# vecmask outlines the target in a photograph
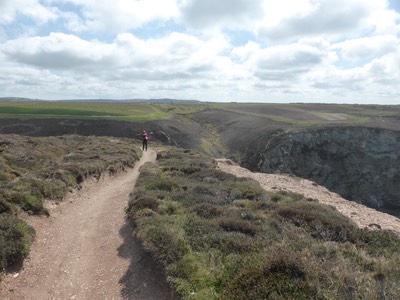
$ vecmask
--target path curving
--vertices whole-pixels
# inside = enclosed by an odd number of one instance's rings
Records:
[[[161,271],[143,250],[138,242],[132,235],[132,227],[125,217],[125,210],[126,206],[139,174],[140,167],[145,163],[156,159],[156,153],[152,148],[142,154],[134,168],[115,176],[106,176],[98,181],[87,181],[81,190],[67,196],[61,204],[50,207],[51,216],[47,218],[43,217],[35,217],[27,219],[36,230],[37,234],[36,240],[32,247],[31,252],[20,273],[8,274],[1,283],[0,299],[86,299],[172,299],[173,297]]]

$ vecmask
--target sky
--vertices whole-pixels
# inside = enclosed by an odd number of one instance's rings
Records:
[[[0,0],[0,97],[23,97],[46,100],[69,99],[144,99],[167,98],[225,102],[258,102],[279,103],[298,102],[380,104],[400,104],[400,0],[98,0]]]

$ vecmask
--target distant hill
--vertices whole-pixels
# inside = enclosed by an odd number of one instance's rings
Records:
[[[117,99],[71,99],[69,100],[65,99],[47,100],[27,98],[15,97],[0,97],[0,101],[20,102],[41,101],[46,101],[73,102],[140,102],[163,103],[201,103],[201,101],[197,100],[175,99],[166,98],[154,99],[122,99],[124,100]]]
[[[18,97],[0,97],[0,101],[4,101],[17,102],[22,102],[39,101],[43,101],[39,99],[24,98]]]

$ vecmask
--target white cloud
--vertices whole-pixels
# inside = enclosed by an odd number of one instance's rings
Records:
[[[371,99],[376,102],[382,95],[392,95],[390,101],[399,101],[395,98],[400,96],[400,91],[396,84],[400,79],[400,51],[396,51],[396,53],[392,53],[372,61],[362,66],[350,68],[340,68],[333,66],[317,69],[307,74],[306,79],[314,87],[322,91],[330,91],[343,97],[349,97],[348,91],[354,92],[354,99]]]
[[[141,40],[130,34],[119,35],[114,44],[115,52],[121,65],[124,65],[126,74],[140,80],[146,79],[151,80],[157,80],[161,79],[166,80],[192,78],[200,78],[207,77],[212,79],[214,72],[221,69],[218,68],[223,60],[222,54],[224,50],[230,47],[228,43],[222,39],[201,40],[193,36],[180,33],[173,33],[159,39],[155,39]]]
[[[266,13],[263,23],[259,24],[258,32],[259,36],[265,38],[273,40],[292,39],[297,39],[301,37],[314,35],[323,36],[333,36],[340,37],[351,36],[364,30],[369,29],[376,25],[373,21],[372,15],[376,9],[383,10],[386,6],[386,0],[339,0],[335,1],[327,0],[300,0],[295,6],[291,0],[281,0],[278,5],[272,0],[266,0],[264,6]]]
[[[400,45],[400,42],[396,36],[390,35],[383,35],[379,36],[364,37],[345,41],[332,46],[339,50],[343,59],[350,61],[356,62],[366,60],[370,60],[374,58],[382,56],[389,53],[396,52]]]
[[[240,46],[233,49],[232,52],[233,57],[239,59],[240,61],[244,61],[247,60],[257,52],[260,50],[260,45],[253,41],[248,41],[244,46]]]
[[[81,39],[75,36],[62,33],[52,33],[48,36],[44,37],[25,37],[9,41],[3,44],[0,49],[12,59],[18,62],[48,69],[65,69],[82,68],[86,66],[95,64],[99,62],[104,62],[108,60],[110,56],[110,48],[97,42],[89,42]]]
[[[111,43],[104,43],[97,41],[87,41],[73,35],[68,35],[61,33],[52,33],[48,36],[42,37],[26,37],[6,42],[0,48],[3,53],[10,59],[21,64],[28,64],[38,68],[63,71],[79,71],[107,80],[166,80],[196,78],[216,78],[222,76],[239,76],[241,72],[224,56],[223,52],[231,47],[226,40],[218,38],[204,41],[190,35],[179,33],[173,33],[167,36],[157,39],[142,40],[129,33],[121,34]]]
[[[241,29],[251,27],[255,20],[261,19],[263,15],[262,4],[263,0],[217,0],[185,0],[180,2],[180,7],[182,18],[186,24],[193,28],[200,29],[218,28]]]
[[[378,35],[390,34],[395,35],[399,32],[399,28],[398,23],[400,19],[400,13],[393,10],[389,10],[387,7],[387,1],[383,0],[377,0],[379,1],[374,1],[370,3],[369,10],[369,16],[366,21],[366,26],[368,26],[374,30],[373,34]]]
[[[45,5],[40,4],[38,0],[0,0],[0,24],[8,24],[12,23],[16,19],[19,14],[25,16],[32,18],[35,22],[39,24],[43,24],[51,20],[54,20],[58,18],[56,11],[53,8],[44,6]]]
[[[266,48],[259,51],[250,58],[249,63],[255,67],[254,73],[261,79],[265,80],[288,81],[299,77],[301,74],[309,72],[313,68],[322,62],[323,54],[319,49],[308,45],[300,44],[291,44],[289,45],[283,45]]]
[[[398,83],[400,80],[400,50],[397,50],[395,53],[389,54],[379,58],[373,60],[368,64],[365,67],[368,72],[370,76],[370,81],[374,83],[385,87],[391,89],[395,89],[399,95]]]
[[[400,91],[397,87],[400,80],[400,36],[399,13],[389,9],[385,0],[173,0],[0,0],[0,95],[16,94],[36,98],[80,98],[84,97],[137,98],[167,97],[230,101],[241,100],[300,101],[306,97],[322,102],[326,99],[342,99],[379,101],[399,96]]]
[[[71,32],[83,32],[88,30],[88,28],[84,21],[78,14],[73,12],[68,11],[66,12],[60,12],[60,16],[65,24],[66,29]]]
[[[104,0],[100,1],[92,0],[50,0],[53,4],[60,3],[69,3],[79,8],[83,18],[78,17],[78,15],[69,13],[67,16],[69,22],[67,27],[80,31],[84,29],[89,31],[118,33],[141,27],[146,24],[155,21],[167,21],[177,17],[178,12],[176,0]]]

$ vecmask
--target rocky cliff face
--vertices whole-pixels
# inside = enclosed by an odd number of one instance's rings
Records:
[[[256,149],[252,149],[252,153],[247,153],[246,166],[250,169],[268,173],[292,173],[301,177],[311,179],[347,198],[374,208],[383,210],[400,211],[400,132],[379,129],[358,127],[338,127],[291,133],[277,132],[268,134],[257,142]]]

